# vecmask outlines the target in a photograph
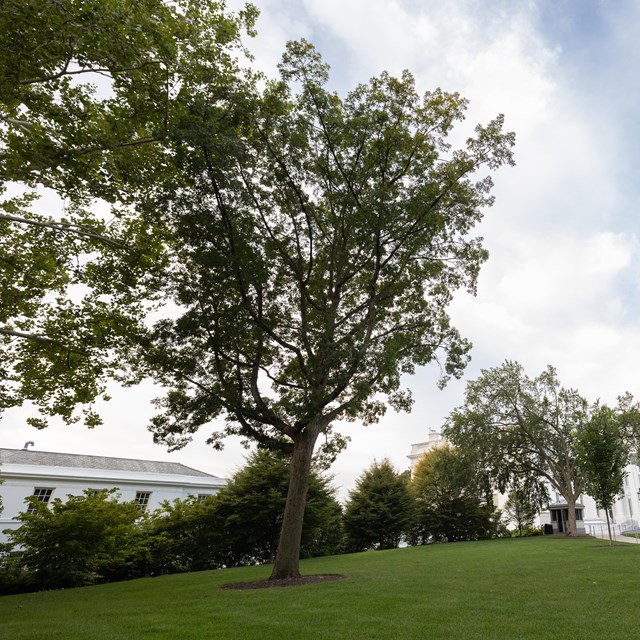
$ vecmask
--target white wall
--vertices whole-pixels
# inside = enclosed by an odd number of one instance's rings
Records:
[[[638,493],[640,489],[640,470],[637,465],[631,464],[626,467],[626,471],[627,475],[624,481],[624,490],[620,497],[614,504],[612,509],[613,515],[613,522],[617,524],[623,524],[632,520],[640,523],[640,497]],[[585,506],[585,521],[606,521],[606,516],[603,510],[597,510],[594,500],[590,496],[584,495],[582,501]]]

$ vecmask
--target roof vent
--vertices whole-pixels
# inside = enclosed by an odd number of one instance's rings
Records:
[[[31,447],[35,446],[35,443],[32,441],[27,441],[24,445],[22,450],[25,451],[27,451],[30,445]]]

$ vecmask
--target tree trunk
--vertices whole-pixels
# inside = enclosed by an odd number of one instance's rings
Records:
[[[606,518],[608,530],[609,541],[609,545],[613,547],[613,542],[611,529],[609,513],[609,508],[605,508]]]
[[[299,562],[302,531],[312,457],[318,433],[304,432],[294,442],[289,485],[285,509],[276,558],[270,580],[294,578],[300,577]]]
[[[567,507],[568,515],[567,528],[566,535],[572,537],[577,537],[576,514],[576,500],[575,496],[571,492],[567,497]]]

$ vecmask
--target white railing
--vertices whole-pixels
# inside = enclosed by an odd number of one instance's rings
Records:
[[[620,536],[628,542],[632,540],[632,537],[623,536],[624,533],[634,531],[638,532],[638,525],[636,521],[630,520],[624,523],[618,524],[611,523],[610,525],[612,538],[616,541]],[[599,522],[597,523],[585,523],[585,531],[586,533],[595,537],[608,540],[609,536],[608,530],[606,522]],[[640,543],[640,538],[636,538],[636,542]]]
[[[638,531],[638,521],[631,519],[626,521],[619,524],[621,532],[627,532],[631,531],[636,532]]]

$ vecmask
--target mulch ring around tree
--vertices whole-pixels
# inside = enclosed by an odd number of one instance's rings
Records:
[[[223,589],[258,589],[280,587],[289,587],[306,585],[339,580],[343,579],[345,576],[338,574],[319,574],[317,575],[311,575],[294,578],[255,581],[225,584],[220,587]]]

